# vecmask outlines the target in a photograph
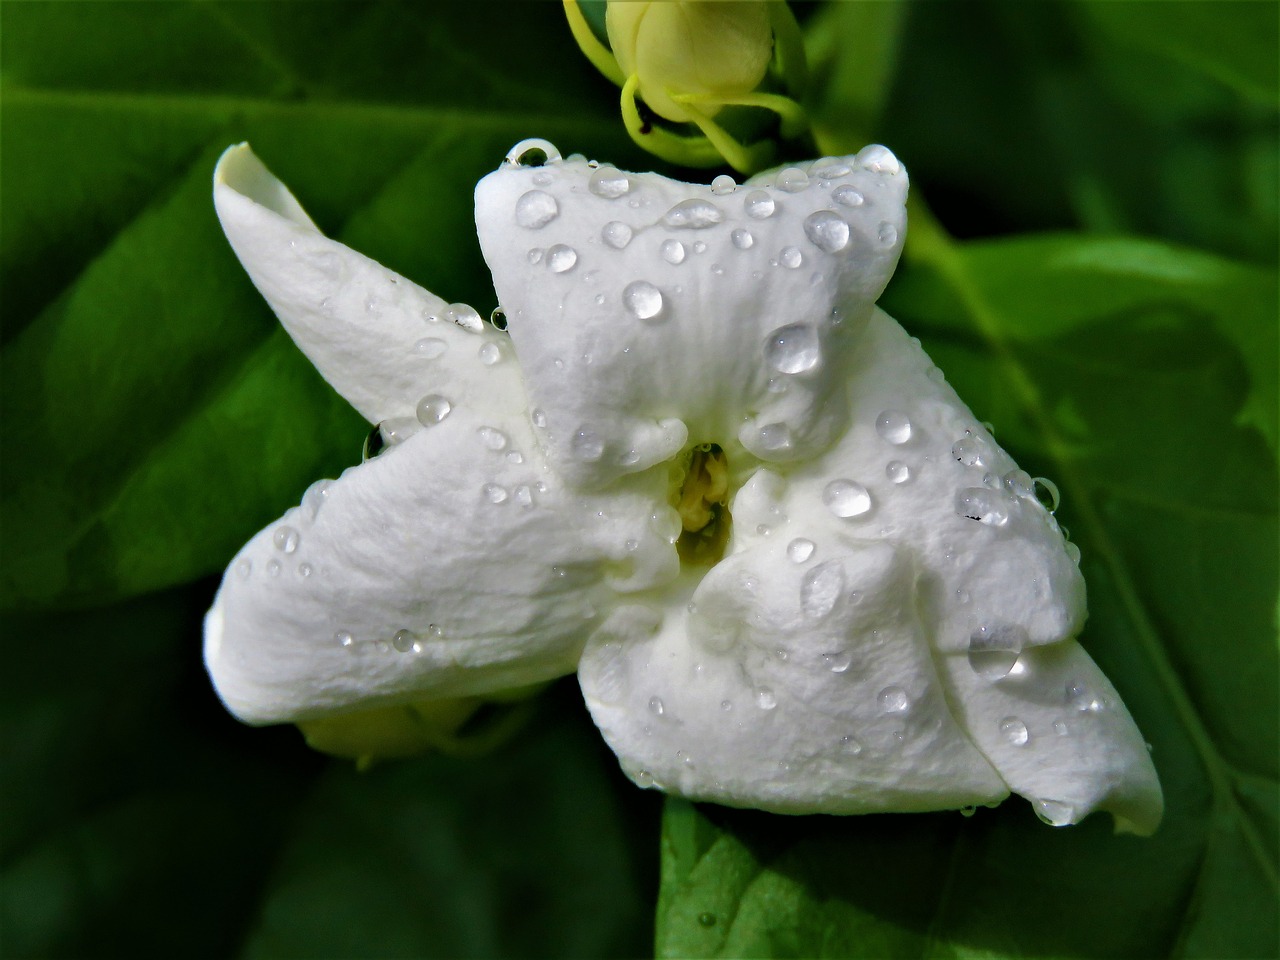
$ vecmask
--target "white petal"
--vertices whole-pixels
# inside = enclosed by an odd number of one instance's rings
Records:
[[[450,321],[449,303],[319,232],[286,187],[271,175],[245,143],[225,150],[214,174],[214,201],[223,229],[245,269],[295,341],[322,374],[370,423],[412,414],[419,399],[426,392],[447,393],[465,403],[491,386],[473,379],[457,380],[452,374],[464,366],[453,363],[458,354],[474,355],[488,343],[488,350],[511,350],[505,338],[471,316],[473,330]]]
[[[925,635],[913,604],[915,576],[908,556],[885,544],[855,544],[804,565],[789,560],[783,540],[735,555],[716,566],[692,594],[692,609],[626,607],[591,637],[579,669],[580,682],[595,721],[633,780],[695,798],[785,813],[919,811],[998,802],[1008,793],[1002,781],[954,722],[934,672]]]
[[[799,177],[787,170],[726,195],[652,174],[626,174],[570,157],[535,168],[506,164],[476,187],[476,213],[480,239],[530,389],[531,401],[546,414],[550,454],[559,471],[581,485],[595,485],[668,459],[689,443],[735,443],[766,461],[793,461],[824,449],[844,428],[843,360],[896,263],[905,230],[906,174],[888,152],[877,146],[856,157],[807,165]]]
[[[205,662],[228,709],[250,723],[290,722],[399,702],[487,693],[572,672],[596,617],[607,613],[618,589],[646,589],[673,577],[677,562],[672,544],[650,520],[666,476],[641,475],[606,498],[568,492],[548,469],[522,415],[501,416],[458,403],[445,418],[304,498],[303,504],[254,537],[233,561],[206,621]],[[494,376],[495,398],[505,393]]]
[[[1025,650],[1007,676],[993,681],[974,669],[966,655],[952,654],[941,659],[940,667],[952,701],[973,738],[1013,791],[1029,799],[1042,819],[1059,826],[1077,822],[1095,810],[1111,811],[1119,831],[1152,834],[1162,817],[1163,801],[1157,775],[1143,739],[1115,689],[1075,640]]]

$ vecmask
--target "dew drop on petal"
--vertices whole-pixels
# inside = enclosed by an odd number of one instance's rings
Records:
[[[483,330],[484,324],[477,310],[473,307],[464,303],[455,303],[449,305],[445,312],[445,318],[470,332],[479,332]]]
[[[871,497],[863,485],[855,481],[847,479],[837,479],[828,483],[823,491],[822,498],[825,505],[836,517],[849,518],[866,514],[871,508]]]
[[[1049,479],[1042,477],[1037,477],[1032,480],[1034,493],[1036,498],[1050,515],[1055,513],[1060,503],[1060,495],[1057,486]]]
[[[800,250],[793,246],[789,246],[782,249],[779,255],[779,262],[785,267],[789,269],[798,269],[803,263],[803,256]]]
[[[846,650],[835,651],[835,652],[822,654],[823,662],[832,673],[841,674],[847,672],[852,663],[852,656],[850,652]]]
[[[877,236],[880,243],[886,246],[891,246],[897,242],[898,236],[898,231],[896,226],[888,221],[884,221],[880,225],[877,232]]]
[[[896,445],[904,444],[909,441],[912,435],[912,426],[908,416],[896,410],[885,410],[880,413],[876,421],[876,431],[881,438],[890,443]]]
[[[414,348],[415,353],[419,356],[429,360],[438,358],[444,354],[447,349],[447,345],[445,341],[437,338],[424,338],[417,341]]]
[[[540,408],[534,408],[531,412],[531,421],[534,426],[541,429],[547,427],[547,417],[544,411]]]
[[[796,167],[792,167],[782,170],[777,177],[777,184],[780,189],[793,193],[801,192],[809,186],[809,178],[803,169]]]
[[[757,687],[754,693],[755,702],[758,707],[763,710],[771,710],[775,708],[777,704],[777,699],[772,689],[766,686]]]
[[[631,182],[626,175],[611,167],[600,167],[593,172],[589,179],[588,188],[591,193],[606,199],[615,199],[628,193],[631,187]]]
[[[648,708],[649,712],[656,716],[662,716],[665,711],[663,702],[658,696],[652,696],[648,702]]]
[[[572,453],[575,458],[584,462],[595,462],[602,458],[604,450],[604,442],[595,431],[587,427],[582,427],[574,435],[571,442]]]
[[[793,563],[803,564],[811,558],[816,548],[814,542],[805,538],[796,538],[789,543],[787,549],[787,556]]]
[[[394,634],[392,640],[392,645],[396,651],[404,653],[410,652],[418,645],[416,636],[410,631],[406,629],[400,629]]]
[[[544,254],[544,250],[541,248],[534,247],[536,248],[530,248],[527,253],[527,259],[530,264],[536,264],[542,261]]]
[[[482,492],[486,500],[493,504],[500,504],[506,501],[508,497],[508,493],[506,489],[500,485],[495,483],[488,483],[483,486]]]
[[[785,423],[778,422],[768,424],[760,428],[759,435],[759,444],[762,449],[768,452],[776,452],[789,449],[793,443],[789,426]]]
[[[438,394],[430,394],[421,398],[416,409],[416,415],[419,422],[424,426],[432,426],[441,422],[448,416],[452,409],[452,404],[448,399]]]
[[[1079,565],[1081,558],[1081,552],[1079,546],[1072,542],[1067,541],[1064,546],[1066,553],[1073,563]]]
[[[1029,733],[1025,723],[1016,717],[1010,716],[1000,720],[998,724],[999,731],[1009,743],[1015,746],[1025,746],[1029,740]]]
[[[754,190],[744,198],[744,208],[748,216],[754,219],[764,219],[772,216],[776,208],[775,202],[769,194],[762,190]]]
[[[893,460],[888,463],[885,470],[886,476],[893,484],[902,484],[908,482],[911,477],[911,472],[909,466],[904,462],[897,460]]]
[[[247,559],[242,559],[235,564],[235,571],[238,577],[243,580],[248,579],[252,571],[252,562]]]
[[[952,457],[966,466],[986,466],[987,448],[986,443],[979,437],[972,436],[966,431],[966,436],[957,441],[952,448]]]
[[[899,686],[890,686],[881,690],[877,698],[879,704],[884,712],[897,714],[906,712],[910,704],[909,699],[904,689]]]
[[[828,560],[809,571],[802,581],[800,595],[801,609],[805,616],[811,619],[820,619],[828,615],[835,606],[845,587],[845,574],[843,566],[838,560]]]
[[[299,532],[291,526],[283,525],[276,528],[272,537],[275,547],[286,554],[293,554],[298,548],[301,538]]]
[[[830,180],[849,175],[852,171],[848,165],[841,162],[829,159],[825,159],[820,167],[812,172],[819,178],[825,180]]]
[[[821,210],[810,215],[804,222],[803,228],[806,236],[813,244],[828,253],[835,253],[845,248],[850,241],[850,229],[848,223],[831,210]]]
[[[747,230],[743,228],[738,228],[733,231],[731,235],[731,241],[736,249],[745,250],[751,248],[754,243],[754,236]]]
[[[333,481],[325,479],[314,482],[306,490],[301,500],[301,505],[309,512],[311,519],[315,519],[323,506],[327,501]]]
[[[274,577],[278,576],[280,574],[282,567],[280,561],[273,559],[266,564],[266,571],[269,576]]]
[[[686,249],[683,243],[677,240],[670,239],[663,242],[660,248],[660,252],[663,259],[670,264],[677,265],[683,262],[686,257]]]
[[[865,202],[865,196],[851,185],[845,184],[835,189],[832,193],[832,198],[838,203],[844,206],[851,207],[857,207],[862,206]]]
[[[483,343],[478,351],[478,357],[482,364],[486,366],[492,366],[498,363],[501,359],[501,350],[496,343],[490,342]]]
[[[730,194],[736,189],[737,184],[733,177],[728,175],[722,174],[713,179],[710,186],[712,193],[719,196]]]
[[[515,212],[516,221],[520,226],[531,229],[538,229],[555,219],[559,212],[558,203],[552,195],[540,190],[531,190],[522,195],[516,203]]]
[[[1003,476],[1003,486],[1016,496],[1022,499],[1027,499],[1034,496],[1034,483],[1030,475],[1020,469],[1014,469]]]
[[[984,487],[971,487],[957,492],[955,500],[955,511],[957,515],[991,526],[1002,527],[1007,524],[1009,517],[1003,497],[999,494]]]
[[[570,246],[563,244],[555,244],[547,250],[546,260],[548,268],[555,273],[563,273],[569,271],[576,265],[578,258],[577,252]]]
[[[723,219],[723,213],[710,201],[694,198],[678,203],[667,211],[662,218],[662,222],[669,227],[679,228],[702,229],[720,223]]]
[[[1012,670],[1028,639],[1025,629],[1015,624],[983,624],[971,633],[968,648],[968,661],[972,670],[985,680],[996,681],[1008,676]]]
[[[1068,826],[1074,821],[1074,808],[1071,804],[1064,801],[1049,799],[1040,799],[1035,801],[1033,805],[1036,813],[1040,820],[1049,825],[1057,827]]]
[[[663,295],[657,287],[646,281],[634,281],[624,288],[622,297],[624,304],[630,312],[640,319],[646,321],[656,321],[662,316],[664,309]]]
[[[785,374],[800,374],[811,370],[819,363],[820,353],[818,337],[814,328],[806,323],[798,323],[782,327],[772,332],[766,344],[765,354],[766,360],[771,368]]]
[[[615,249],[623,249],[629,244],[633,236],[633,231],[631,227],[619,221],[611,221],[602,228],[601,235],[606,244]]]
[[[352,633],[348,631],[338,631],[335,635],[335,640],[340,647],[350,649],[354,643],[354,637]]]
[[[507,436],[500,430],[487,426],[482,426],[476,431],[485,447],[492,451],[500,451],[506,448],[508,441]]]
[[[529,486],[523,484],[516,487],[513,493],[513,498],[516,503],[523,507],[532,507],[534,502],[532,492]]]
[[[857,157],[858,162],[868,171],[890,175],[897,175],[901,170],[901,164],[889,149],[881,145],[876,144],[867,147],[860,151]]]

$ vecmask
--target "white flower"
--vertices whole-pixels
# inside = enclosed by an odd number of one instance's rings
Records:
[[[591,714],[632,780],[699,799],[788,813],[934,810],[997,803],[1014,790],[1057,825],[1106,808],[1122,829],[1150,833],[1161,818],[1162,796],[1143,740],[1112,686],[1074,640],[1085,618],[1085,590],[1072,551],[1026,477],[953,392],[916,342],[873,304],[896,265],[905,228],[906,172],[883,146],[710,188],[612,170],[528,140],[476,188],[476,223],[510,336],[320,234],[291,195],[243,145],[226,151],[215,176],[216,208],[237,255],[293,337],[329,381],[394,444],[375,458],[309,490],[301,505],[253,538],[233,561],[206,622],[206,663],[229,710],[250,724],[295,722],[425,700],[483,695],[577,671]],[[534,146],[548,154],[543,167],[519,163]]]

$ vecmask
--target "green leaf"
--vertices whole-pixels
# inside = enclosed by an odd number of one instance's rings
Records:
[[[213,162],[226,145],[246,139],[332,234],[452,300],[490,306],[491,284],[473,235],[472,188],[513,143],[534,133],[558,140],[567,151],[586,143],[616,110],[569,40],[558,11],[505,8],[509,50],[497,56],[473,37],[487,36],[485,11],[457,4],[429,17],[408,4],[91,3],[73,8],[56,3],[7,4],[3,9],[3,194],[0,267],[6,301],[0,396],[6,414],[0,429],[0,521],[6,536],[0,606],[99,602],[183,582],[219,569],[248,535],[298,499],[308,484],[354,463],[367,427],[324,383],[278,328],[219,233],[210,198]],[[632,153],[620,128],[611,142],[620,161]],[[548,58],[565,66],[529,84]]]
[[[1081,548],[1092,614],[1081,641],[1116,684],[1149,741],[1166,795],[1166,821],[1153,839],[1114,837],[1101,817],[1062,831],[1040,825],[1020,800],[966,819],[958,815],[793,819],[667,802],[657,950],[662,956],[984,956],[1264,956],[1277,939],[1278,664],[1275,619],[1280,548],[1276,503],[1275,421],[1275,276],[1213,258],[1142,241],[1057,236],[952,246],[916,216],[913,257],[885,297],[885,306],[917,335],[979,417],[994,422],[1001,440],[1028,470],[1056,478],[1065,495],[1059,517]]]

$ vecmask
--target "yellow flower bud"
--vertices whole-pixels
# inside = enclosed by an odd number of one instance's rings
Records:
[[[680,100],[695,97],[702,117],[714,116],[724,103],[751,93],[762,82],[773,54],[773,33],[766,4],[749,0],[745,2],[682,0],[675,2],[612,1],[607,6],[606,25],[611,48],[624,75],[638,77],[638,96],[660,117],[675,122],[691,122],[695,116]]]

